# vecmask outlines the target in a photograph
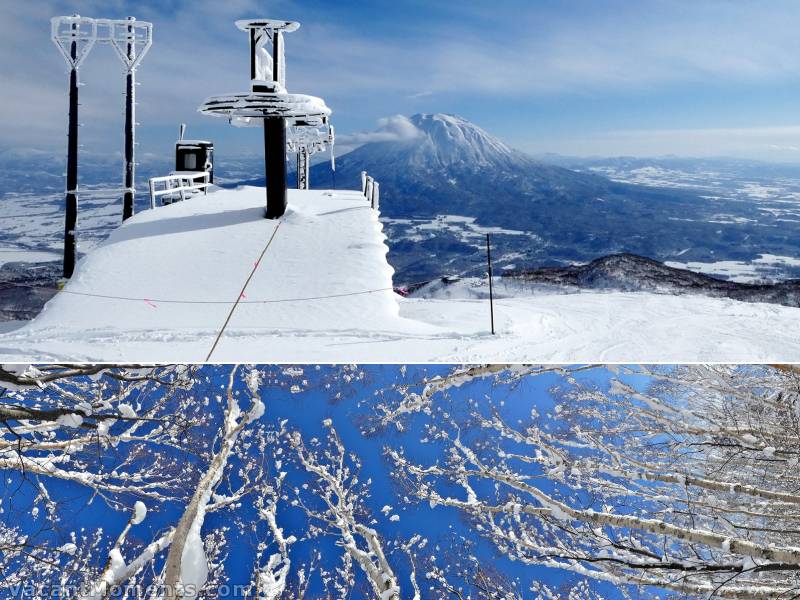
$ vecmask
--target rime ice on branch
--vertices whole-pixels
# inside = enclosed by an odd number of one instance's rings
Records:
[[[433,508],[460,511],[480,535],[490,540],[501,554],[523,564],[558,568],[617,586],[653,586],[685,594],[714,598],[780,598],[797,594],[800,551],[797,436],[800,411],[800,373],[795,368],[696,366],[673,369],[622,369],[606,386],[566,376],[555,396],[555,405],[545,411],[531,402],[530,417],[513,422],[503,417],[496,403],[472,404],[469,416],[456,420],[442,392],[450,385],[502,375],[497,371],[460,369],[441,379],[426,397],[429,419],[425,430],[444,447],[443,456],[416,462],[401,449],[386,449],[400,481],[412,496]],[[645,375],[653,383],[643,390],[624,380]],[[526,376],[509,366],[504,372],[510,380]]]

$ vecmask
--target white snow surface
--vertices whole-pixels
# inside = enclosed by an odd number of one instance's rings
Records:
[[[768,254],[761,254],[750,262],[738,261],[726,261],[706,262],[692,261],[688,262],[668,261],[663,264],[672,267],[686,269],[715,276],[720,276],[736,282],[747,283],[759,282],[765,279],[781,279],[777,276],[786,267],[795,267],[800,266],[800,259],[793,257]]]
[[[146,517],[147,513],[147,508],[145,504],[141,501],[137,501],[134,506],[134,514],[131,520],[132,525],[137,525],[143,522]]]
[[[135,215],[80,261],[72,279],[33,322],[0,336],[0,360],[38,362],[54,360],[116,361],[204,361],[254,264],[279,222],[278,230],[212,356],[211,361],[318,362],[369,362],[634,361],[657,362],[708,361],[800,361],[800,310],[771,304],[754,304],[706,297],[596,291],[573,294],[546,292],[498,299],[495,303],[496,336],[489,332],[489,307],[486,298],[402,298],[391,291],[393,271],[386,259],[387,248],[378,215],[358,191],[289,191],[289,210],[280,221],[264,219],[264,188],[244,187],[220,191]],[[80,296],[70,291],[134,298],[129,300]]]
[[[58,550],[59,551],[69,555],[74,555],[77,551],[77,545],[71,542],[69,542],[59,547]]]
[[[83,417],[77,414],[72,413],[68,414],[61,415],[55,420],[59,425],[72,428],[76,428],[80,427],[83,422]]]
[[[208,563],[199,529],[202,523],[192,527],[186,540],[182,556],[180,581],[183,586],[183,600],[195,600],[206,583],[208,576]]]
[[[124,417],[134,419],[138,416],[135,411],[131,405],[124,403],[120,403],[117,408],[120,414]]]

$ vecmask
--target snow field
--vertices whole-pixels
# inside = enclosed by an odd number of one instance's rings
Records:
[[[597,291],[567,294],[542,291],[495,300],[496,336],[490,335],[488,300],[463,292],[448,298],[401,298],[391,291],[393,270],[386,261],[387,246],[378,217],[360,193],[349,191],[290,191],[288,213],[279,221],[264,220],[264,188],[246,187],[214,193],[136,215],[79,262],[75,276],[33,322],[0,335],[0,359],[11,361],[204,361],[244,283],[273,233],[275,237],[257,268],[212,357],[211,361],[261,360],[267,362],[505,362],[554,361],[559,362],[618,361],[673,362],[698,361],[731,362],[800,362],[800,311],[788,307],[703,297]],[[127,297],[131,300],[86,296],[82,293]]]

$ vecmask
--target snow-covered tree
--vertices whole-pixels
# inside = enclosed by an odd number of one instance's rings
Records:
[[[85,486],[111,503],[131,502],[129,496],[161,503],[179,491],[182,481],[182,472],[164,465],[163,449],[173,448],[180,444],[188,428],[204,423],[205,418],[184,392],[193,385],[190,369],[183,367],[136,368],[78,367],[59,370],[27,367],[11,377],[8,370],[0,370],[0,470],[17,472],[25,482],[37,477],[36,486],[44,490],[48,480],[58,479]],[[155,383],[159,394],[143,395],[140,391],[151,388]],[[130,468],[135,461],[135,472]]]
[[[318,374],[310,385],[302,367],[200,367],[127,365],[105,366],[5,366],[0,373],[0,468],[7,485],[0,495],[0,593],[40,600],[52,597],[56,587],[61,598],[97,600],[123,595],[134,600],[212,600],[229,581],[225,563],[231,547],[247,543],[252,576],[250,584],[226,593],[257,600],[303,597],[314,580],[338,596],[350,595],[355,586],[373,586],[375,571],[359,560],[374,554],[380,536],[353,522],[353,532],[360,544],[337,565],[317,550],[293,555],[297,537],[287,532],[280,513],[288,506],[286,488],[288,453],[295,453],[283,421],[265,419],[269,398],[260,399],[265,390],[283,389],[293,395],[313,389],[325,390],[333,403],[342,400],[364,376],[359,367],[342,367]],[[100,507],[121,517],[105,520],[106,528],[75,528],[68,515]],[[316,481],[317,475],[300,466],[292,475]]]
[[[607,385],[572,377],[562,378],[553,406],[544,411],[540,402],[531,402],[528,419],[508,423],[495,402],[473,403],[467,419],[458,419],[446,408],[427,411],[431,418],[425,426],[431,441],[443,447],[441,457],[424,462],[412,459],[401,449],[386,449],[409,495],[434,507],[450,507],[461,512],[474,530],[491,542],[501,554],[519,562],[562,569],[619,586],[652,586],[690,595],[727,598],[780,598],[796,596],[800,587],[800,496],[798,489],[800,414],[800,375],[792,368],[713,366],[623,369]],[[439,381],[425,403],[430,404],[450,380],[463,385],[465,377],[529,377],[520,367],[458,370]],[[652,382],[644,391],[633,383],[644,376]],[[402,400],[417,405],[424,394]]]
[[[478,600],[592,600],[616,597],[787,598],[800,592],[800,497],[799,486],[800,372],[792,366],[629,367],[504,365],[399,368],[242,366],[53,365],[0,367],[0,595],[45,600],[61,587],[60,598],[100,600],[120,595],[131,600],[214,600],[225,595],[256,600],[362,597],[391,600],[451,597]],[[235,581],[241,589],[220,590]]]
[[[130,597],[144,597],[149,592],[134,582],[158,586],[162,598],[195,598],[209,579],[219,575],[214,558],[220,555],[226,542],[221,530],[204,531],[205,514],[238,506],[247,495],[268,498],[270,491],[265,479],[267,468],[254,449],[264,450],[267,444],[264,428],[255,424],[265,411],[259,395],[259,371],[250,368],[244,376],[251,400],[244,409],[234,388],[240,369],[231,367],[224,397],[216,394],[216,403],[225,407],[216,411],[209,396],[200,401],[196,394],[210,383],[193,369],[184,367],[81,367],[56,371],[29,367],[15,372],[5,369],[3,396],[0,406],[0,469],[8,473],[7,483],[19,487],[19,494],[11,493],[4,511],[13,510],[18,496],[27,500],[26,487],[35,490],[32,513],[35,520],[43,508],[41,532],[4,527],[1,534],[7,542],[0,557],[0,567],[12,577],[0,581],[0,588],[25,582],[24,575],[33,570],[43,598],[57,576],[59,586],[76,590],[71,596],[94,600],[108,597],[119,587],[131,587]],[[130,514],[125,526],[110,539],[99,531],[89,537],[70,530],[50,489],[53,481],[88,490],[87,503],[102,501],[110,508]],[[182,517],[147,541],[128,539],[151,511],[179,507]],[[60,537],[69,540],[62,545],[53,541]]]
[[[300,432],[295,431],[288,434],[288,441],[302,467],[314,476],[310,485],[312,494],[303,494],[299,488],[295,490],[295,505],[302,507],[309,518],[309,536],[332,534],[337,538],[347,557],[345,565],[355,564],[365,574],[374,597],[384,600],[400,600],[400,588],[397,577],[387,557],[387,552],[382,537],[376,529],[369,526],[371,517],[363,501],[370,496],[370,481],[361,481],[359,477],[360,459],[356,454],[348,454],[331,421],[327,419],[324,424],[328,431],[328,443],[324,444],[314,437],[311,448],[305,444]],[[349,569],[345,569],[345,580],[349,579],[346,574]]]

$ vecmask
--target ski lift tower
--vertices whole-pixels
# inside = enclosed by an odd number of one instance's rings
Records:
[[[320,127],[326,125],[331,112],[322,99],[313,96],[289,93],[285,86],[285,67],[283,33],[297,30],[301,24],[296,22],[267,19],[235,21],[239,29],[248,33],[250,52],[250,68],[251,90],[247,92],[208,97],[197,110],[204,114],[227,118],[231,124],[239,126],[263,126],[266,182],[266,217],[272,219],[281,217],[285,212],[287,203],[286,168],[287,126],[298,127]],[[271,42],[271,55],[264,48]]]
[[[287,152],[296,154],[297,189],[310,189],[310,156],[316,153],[324,151],[330,145],[331,155],[331,166],[335,169],[333,152],[334,136],[334,130],[332,125],[328,124],[327,130],[316,127],[290,127],[287,144]]]

